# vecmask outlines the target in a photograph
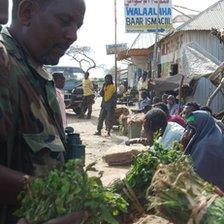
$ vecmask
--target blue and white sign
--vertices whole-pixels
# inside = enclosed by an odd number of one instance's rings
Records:
[[[125,4],[125,16],[126,32],[129,33],[152,32],[163,32],[171,28],[172,28],[172,0],[158,0],[144,0],[124,0]]]
[[[119,44],[114,45],[116,44],[114,44],[106,45],[106,49],[107,55],[119,53],[120,52],[127,49],[127,43],[121,43]]]

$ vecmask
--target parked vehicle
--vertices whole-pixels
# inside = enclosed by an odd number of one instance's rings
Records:
[[[83,97],[82,80],[84,77],[85,72],[82,69],[78,67],[66,66],[45,66],[45,67],[48,71],[52,73],[57,72],[63,72],[65,78],[64,93],[65,98],[64,101],[67,109],[72,109],[75,113],[79,115],[81,112],[82,105],[83,101]],[[98,85],[96,81],[93,81],[94,90],[97,92],[98,90]]]
[[[73,109],[74,112],[79,115],[81,112],[83,100],[83,95],[82,80],[68,80],[65,85],[64,89],[65,93],[65,104],[67,109]],[[94,90],[97,94],[98,90],[98,85],[96,81],[93,81]]]
[[[73,109],[73,110],[76,114],[80,114],[81,112],[82,105],[83,99],[83,93],[82,84],[82,80],[78,80],[70,79],[65,81],[64,92],[64,97],[65,95],[64,101],[67,109]]]

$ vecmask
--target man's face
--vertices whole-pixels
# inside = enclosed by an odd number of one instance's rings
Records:
[[[105,82],[108,86],[110,83],[110,79],[107,75],[105,78]]]
[[[25,40],[24,44],[26,48],[35,61],[42,65],[45,64],[50,65],[54,65],[58,63],[60,58],[64,55],[66,51],[69,47],[77,38],[77,30],[82,26],[85,10],[85,5],[83,0],[54,0],[47,3],[41,7],[37,6],[35,11],[31,13],[30,24],[25,30],[26,33],[24,35]]]
[[[55,84],[57,88],[62,89],[63,89],[65,83],[65,79],[63,75],[62,77],[57,77],[59,78],[55,79]]]

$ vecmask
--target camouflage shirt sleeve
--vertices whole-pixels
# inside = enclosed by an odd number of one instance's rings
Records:
[[[0,44],[0,130],[1,128],[0,135],[0,141],[3,142],[7,141],[9,134],[11,131],[13,127],[13,106],[15,105],[15,101],[13,99],[13,89],[10,81],[9,70],[10,70],[9,63],[9,58],[7,54],[6,50],[3,44],[1,42]]]
[[[23,140],[32,152],[36,153],[46,148],[54,152],[59,152],[64,151],[64,147],[62,143],[61,136],[63,129],[58,127],[62,127],[61,116],[60,110],[56,96],[55,88],[52,79],[48,78],[46,73],[42,67],[35,64],[25,53],[9,33],[7,29],[5,29],[0,36],[1,47],[0,82],[0,126],[1,130],[0,137],[0,141],[7,141],[9,138],[16,137],[20,139],[14,144],[16,149]]]

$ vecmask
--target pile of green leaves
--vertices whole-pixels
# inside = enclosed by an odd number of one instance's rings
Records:
[[[182,153],[180,149],[181,146],[178,144],[173,144],[173,146],[168,149],[164,149],[161,144],[155,142],[153,146],[147,151],[141,153],[134,158],[133,163],[130,170],[127,174],[125,178],[125,180],[131,188],[132,188],[140,202],[145,201],[145,199],[146,191],[150,184],[157,167],[160,163],[164,164],[168,164],[173,162],[179,159],[182,155]],[[117,180],[112,186],[112,191],[121,193],[122,189],[124,186],[121,181]]]
[[[224,205],[224,200],[220,199],[216,202],[218,195],[213,194],[214,190],[213,187],[202,179],[194,172],[191,160],[186,156],[184,156],[177,161],[171,164],[167,165],[160,165],[154,176],[150,187],[148,190],[148,198],[149,210],[156,213],[158,215],[167,219],[176,224],[195,223],[207,224],[224,223],[223,211]],[[214,200],[210,207],[206,210],[208,204],[210,200]],[[217,220],[221,220],[223,222],[218,222]]]
[[[127,202],[119,195],[111,192],[104,188],[99,177],[89,177],[87,174],[87,170],[84,170],[82,160],[70,160],[66,165],[64,170],[56,169],[50,172],[48,176],[44,178],[40,178],[36,179],[30,184],[28,192],[22,192],[20,196],[21,202],[21,208],[15,212],[17,216],[26,218],[30,223],[35,224],[43,222],[47,220],[77,211],[87,211],[90,218],[83,223],[90,224],[103,223],[116,224],[119,222],[115,218],[121,213],[126,212],[127,208]]]
[[[130,171],[128,173],[126,179],[127,177],[127,182],[132,189],[133,189],[137,196],[140,200],[144,198],[145,198],[146,191],[151,182],[153,176],[155,172],[157,167],[160,163],[164,164],[168,164],[173,162],[180,158],[182,154],[182,152],[178,150],[179,145],[175,144],[170,148],[168,149],[164,149],[161,144],[157,143],[154,143],[153,147],[149,150],[140,154],[134,158],[133,164]]]

